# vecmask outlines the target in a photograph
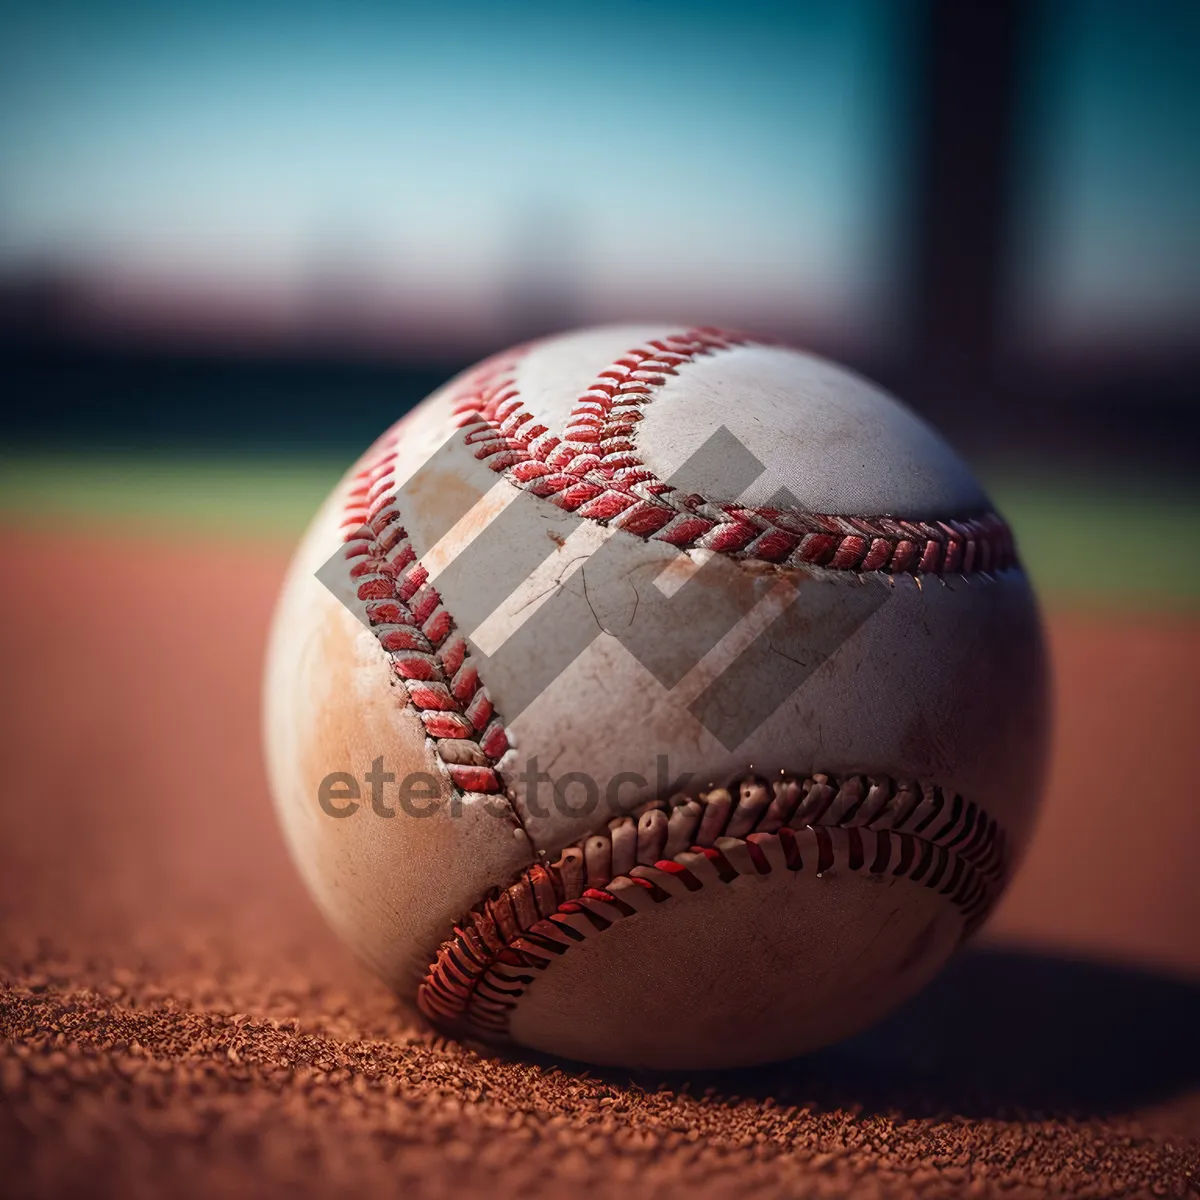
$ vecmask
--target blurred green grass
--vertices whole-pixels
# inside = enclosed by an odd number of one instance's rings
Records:
[[[75,528],[178,537],[213,536],[224,539],[274,540],[284,544],[298,538],[322,500],[353,461],[252,458],[189,458],[170,456],[0,455],[0,520],[11,526],[15,518],[39,527],[69,519]]]
[[[1053,607],[1200,612],[1200,491],[1143,480],[1102,480],[1085,476],[1041,477],[999,469],[981,474],[995,503],[1014,530],[1021,559],[1043,598]]]
[[[185,458],[162,456],[8,454],[0,455],[0,521],[9,526],[68,529],[75,535],[91,531],[165,538],[269,541],[283,548],[294,541],[349,462],[258,458]],[[1042,596],[1054,608],[1150,611],[1200,611],[1200,490],[1186,491],[1145,480],[1038,474],[995,465],[981,473],[993,498],[1014,528],[1023,560]]]

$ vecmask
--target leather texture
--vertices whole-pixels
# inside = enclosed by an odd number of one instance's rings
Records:
[[[309,530],[293,565],[274,623],[266,686],[267,753],[278,810],[295,859],[331,923],[407,997],[456,921],[492,889],[506,887],[518,873],[679,786],[693,797],[751,774],[865,773],[933,783],[974,802],[1001,826],[1014,861],[1031,831],[1045,768],[1047,685],[1037,604],[1021,569],[937,575],[784,566],[635,535],[530,493],[488,462],[460,426],[467,372],[398,423],[344,480]],[[762,1060],[819,1045],[886,1010],[934,972],[962,930],[954,911],[904,879],[876,889],[857,880],[772,878],[673,904],[555,962],[517,1007],[511,1032],[529,1045],[595,1061],[678,1065]],[[716,504],[776,505],[782,490],[800,512],[945,521],[986,513],[989,501],[960,459],[926,425],[873,385],[833,365],[781,346],[740,343],[683,363],[648,397],[631,439],[642,465],[665,481],[723,427],[765,469],[745,488],[731,487],[711,461],[688,483]],[[489,798],[455,787],[378,638],[342,547],[352,535],[344,516],[354,496],[397,512],[413,554],[461,634],[509,745],[496,764],[502,791]],[[585,331],[540,342],[510,355],[512,386],[523,412],[553,433],[563,432],[592,380],[631,349],[681,331],[643,326]],[[365,803],[353,817],[332,819],[317,804],[319,782],[332,771],[364,775],[378,756],[399,776],[421,770],[440,780],[442,807],[430,818],[378,818]],[[938,930],[919,966],[887,973],[903,942],[932,919]],[[589,807],[586,786],[522,785],[532,760],[554,780],[574,773],[595,781],[601,802]],[[757,645],[754,671],[737,682],[736,666]],[[744,1019],[761,995],[773,1019]],[[632,1021],[644,1033],[622,1043],[617,1034]]]

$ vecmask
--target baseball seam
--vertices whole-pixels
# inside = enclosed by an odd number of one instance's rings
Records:
[[[514,374],[527,346],[483,362],[464,379],[452,407],[476,456],[516,484],[586,518],[685,549],[696,547],[785,566],[894,573],[979,573],[1015,564],[1011,534],[998,515],[930,523],[879,517],[839,517],[711,504],[696,496],[682,496],[640,465],[629,434],[655,389],[684,365],[752,340],[741,335],[705,328],[653,340],[629,352],[601,374],[579,401],[562,440],[521,410]],[[455,788],[468,798],[504,792],[495,767],[509,747],[505,728],[481,682],[468,647],[414,551],[397,507],[395,426],[351,480],[340,530],[358,600]]]
[[[438,950],[417,993],[418,1008],[435,1023],[493,1039],[506,1037],[510,1014],[535,976],[576,944],[669,899],[685,897],[707,886],[778,871],[827,873],[843,869],[877,878],[889,875],[936,890],[962,913],[964,939],[982,922],[1001,889],[1009,864],[1002,829],[978,807],[931,784],[919,785],[880,777],[812,775],[802,780],[785,774],[770,787],[755,776],[742,781],[735,792],[717,788],[696,800],[682,795],[643,806],[636,817],[616,818],[602,831],[564,849],[555,863],[530,865],[507,888],[496,889],[460,921]]]
[[[834,516],[798,510],[711,502],[700,495],[686,495],[658,479],[637,456],[633,433],[654,393],[685,366],[735,347],[761,343],[747,336],[706,327],[650,341],[629,351],[601,373],[578,399],[560,438],[522,408],[515,376],[521,353],[488,362],[466,380],[453,409],[476,456],[516,485],[548,499],[565,510],[644,538],[664,541],[683,549],[700,548],[770,564],[889,574],[985,576],[1018,564],[1008,524],[994,511],[921,522],[886,516]]]
[[[545,965],[574,941],[652,904],[737,875],[838,866],[938,885],[964,915],[964,937],[984,919],[1007,867],[1001,830],[974,805],[952,797],[953,816],[936,837],[923,836],[947,802],[938,788],[851,777],[837,784],[819,774],[803,782],[785,776],[773,799],[733,802],[722,788],[706,794],[702,816],[697,801],[680,797],[646,806],[635,828],[628,817],[564,852],[556,864],[527,867],[515,884],[479,904],[442,946],[417,994],[422,1011],[440,1023],[464,1021],[495,1036],[507,1020],[504,1001],[482,999],[487,989],[513,992],[512,972]],[[864,572],[979,576],[1017,565],[1010,532],[996,514],[923,523],[886,517],[846,517],[720,504],[681,494],[646,470],[634,452],[632,428],[664,379],[689,363],[752,340],[709,328],[647,342],[603,372],[578,402],[561,439],[523,411],[514,379],[524,348],[489,360],[466,377],[452,405],[467,444],[498,474],[569,511],[641,537],[778,565]],[[463,638],[412,547],[397,504],[395,427],[350,481],[341,528],[343,551],[359,602],[453,788],[469,801],[505,794],[497,766],[510,744]],[[779,815],[796,788],[802,795],[789,816]]]
[[[499,794],[504,790],[494,766],[508,749],[508,738],[479,676],[468,647],[414,551],[395,504],[392,453],[359,472],[352,483],[342,532],[347,539],[342,551],[370,626],[418,716],[437,759],[456,790],[467,799]]]

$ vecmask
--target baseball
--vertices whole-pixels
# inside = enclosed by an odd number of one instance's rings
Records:
[[[927,425],[873,384],[829,362],[772,342],[704,327],[607,327],[547,338],[495,356],[446,384],[379,438],[326,500],[296,553],[273,622],[265,684],[265,744],[276,808],[294,859],[326,918],[374,970],[444,1032],[600,1064],[670,1068],[749,1064],[796,1055],[857,1032],[918,991],[989,914],[1027,841],[1042,785],[1047,727],[1046,669],[1037,607],[1008,528],[959,456]]]

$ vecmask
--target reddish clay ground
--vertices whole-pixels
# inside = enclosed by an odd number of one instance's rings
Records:
[[[722,1196],[793,1194],[874,1196],[1200,1194],[1200,821],[1193,768],[1200,701],[1200,622],[1059,619],[1051,623],[1061,715],[1051,793],[1035,847],[987,936],[1005,949],[966,954],[907,1011],[851,1045],[771,1069],[688,1078],[637,1076],[478,1053],[432,1036],[351,960],[322,925],[288,864],[269,809],[258,751],[258,673],[264,631],[283,561],[274,551],[95,540],[69,545],[12,533],[1,536],[0,648],[6,683],[0,726],[6,792],[0,812],[0,1168],[6,1195],[403,1194]]]

